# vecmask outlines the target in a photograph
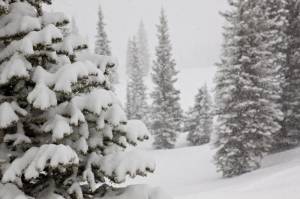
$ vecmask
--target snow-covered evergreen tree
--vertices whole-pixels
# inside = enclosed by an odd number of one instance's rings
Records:
[[[196,96],[195,97],[195,102],[194,106],[190,109],[187,115],[187,119],[185,122],[185,128],[184,128],[188,133],[187,140],[193,145],[200,145],[204,144],[209,143],[211,134],[213,129],[212,100],[205,84],[198,92]]]
[[[108,38],[107,34],[105,30],[105,26],[103,12],[101,6],[99,6],[98,11],[98,16],[97,31],[95,45],[95,53],[101,55],[111,56],[112,55],[111,51],[110,42]],[[107,71],[106,73],[109,74],[109,81],[111,85],[111,89],[114,91],[115,90],[114,85],[118,83],[119,83],[119,77],[118,72],[116,67],[114,67],[106,69],[111,71]]]
[[[284,10],[288,13],[286,18],[287,22],[287,29],[284,25],[282,28],[286,33],[287,43],[289,44],[283,46],[286,60],[285,66],[283,69],[284,77],[282,101],[283,107],[284,119],[282,123],[282,131],[278,138],[279,146],[284,147],[292,147],[300,145],[300,53],[300,35],[299,31],[300,25],[300,6],[299,1],[295,0],[286,0],[286,6],[281,9]]]
[[[139,48],[138,48],[136,39],[134,37],[131,42],[130,48],[129,50],[131,55],[131,59],[129,63],[130,65],[131,71],[128,78],[127,87],[127,105],[126,103],[127,111],[127,117],[130,119],[137,119],[145,121],[146,119],[147,114],[148,110],[146,99],[146,87],[144,83],[143,76],[143,72],[141,67],[141,63],[139,57]]]
[[[151,129],[155,137],[154,146],[157,148],[173,148],[177,138],[177,134],[182,130],[183,114],[179,103],[180,97],[180,91],[176,89],[174,85],[177,80],[176,76],[178,72],[176,71],[175,66],[175,61],[172,57],[172,49],[171,42],[169,36],[169,32],[167,19],[165,15],[164,10],[161,10],[160,23],[157,27],[158,29],[158,45],[156,48],[156,59],[154,62],[152,77],[154,85],[154,90],[151,94],[152,100],[152,104],[151,108],[152,116],[151,115],[152,123],[152,127]]]
[[[230,177],[242,174],[251,171],[260,167],[260,162],[263,155],[269,151],[274,141],[274,136],[280,129],[279,122],[282,116],[278,102],[280,92],[280,88],[278,80],[278,68],[274,65],[274,60],[270,46],[271,42],[270,33],[274,30],[267,20],[269,16],[267,14],[269,9],[263,4],[268,1],[230,0],[231,10],[222,14],[228,22],[224,29],[224,39],[223,52],[221,62],[218,66],[216,81],[216,98],[217,108],[216,112],[218,116],[216,134],[216,143],[217,151],[215,159],[218,170],[222,172],[225,177]]]
[[[104,18],[101,6],[99,6],[98,13],[97,33],[96,38],[95,49],[95,53],[101,55],[111,55],[110,41],[108,39],[107,32],[106,34],[105,27]]]
[[[109,198],[113,197],[115,189],[111,189],[112,182],[117,183],[124,182],[127,176],[145,175],[154,170],[154,164],[138,152],[131,152],[125,151],[126,147],[148,138],[148,132],[144,124],[137,120],[127,120],[126,115],[114,93],[110,89],[110,84],[108,80],[110,68],[115,68],[116,62],[110,57],[91,53],[87,48],[87,44],[80,36],[73,34],[64,37],[60,28],[68,24],[69,20],[63,13],[48,13],[43,11],[42,7],[43,3],[51,4],[51,0],[7,1],[6,8],[2,9],[2,0],[0,4],[0,43],[4,46],[0,53],[0,144],[1,170],[0,196],[6,198],[29,198],[33,197],[37,199],[55,198],[74,198],[79,199],[105,197],[109,193]],[[121,189],[118,195],[133,193],[139,189],[132,187]],[[143,193],[147,193],[144,188]]]
[[[139,26],[138,32],[137,35],[137,43],[139,51],[140,67],[142,68],[143,76],[148,76],[150,69],[150,57],[148,45],[148,40],[146,31],[143,22],[141,22]]]

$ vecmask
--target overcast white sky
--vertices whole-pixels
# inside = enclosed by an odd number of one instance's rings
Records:
[[[121,83],[124,82],[124,66],[126,55],[126,47],[129,36],[135,34],[140,21],[143,20],[147,31],[151,53],[153,56],[155,47],[157,43],[155,26],[158,22],[161,6],[165,9],[169,22],[171,39],[173,44],[173,49],[174,57],[177,63],[177,68],[180,72],[177,86],[181,91],[182,104],[184,108],[192,105],[197,90],[206,81],[211,88],[215,70],[214,63],[218,61],[222,39],[222,26],[224,22],[219,12],[227,8],[227,0],[54,0],[53,11],[62,11],[75,17],[81,34],[89,38],[90,44],[92,48],[96,32],[97,14],[98,6],[101,4],[107,26],[106,27],[111,43],[113,54],[119,59],[121,75]],[[124,87],[120,87],[118,90],[120,96],[124,99]]]

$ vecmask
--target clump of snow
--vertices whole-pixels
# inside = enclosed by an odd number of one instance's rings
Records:
[[[105,78],[102,71],[101,71],[92,63],[88,61],[85,61],[81,62],[76,62],[72,64],[67,64],[60,68],[54,73],[50,73],[41,67],[37,67],[34,73],[33,77],[33,81],[37,83],[41,83],[50,86],[54,85],[54,90],[63,92],[68,93],[72,92],[72,85],[78,81],[79,80],[77,79],[89,77],[87,76],[92,75],[94,76],[93,80],[94,82],[103,83],[105,80]]]
[[[49,144],[50,145],[43,145],[40,147],[33,147],[26,151],[23,156],[15,160],[10,164],[8,168],[4,173],[2,180],[3,183],[14,182],[19,182],[18,180],[23,173],[25,177],[28,180],[33,178],[37,178],[42,171],[47,167],[51,167],[55,168],[59,166],[59,165],[63,165],[78,164],[79,160],[77,155],[69,146]]]
[[[99,167],[102,172],[112,180],[117,183],[121,183],[125,181],[127,175],[133,178],[137,175],[146,176],[147,172],[153,172],[155,169],[155,165],[154,161],[149,157],[145,157],[145,154],[135,151],[128,152],[121,152],[115,153],[100,157],[96,155],[89,161],[94,165]]]
[[[50,24],[57,25],[55,24],[60,24],[66,21],[69,21],[68,17],[63,13],[59,12],[49,12],[51,13],[44,12],[42,17],[41,20],[42,24],[45,26],[49,25]]]
[[[31,104],[33,104],[33,108],[34,107],[41,110],[45,110],[50,107],[53,106],[57,105],[57,101],[55,92],[54,92],[50,89],[45,84],[41,83],[39,84],[37,84],[34,89],[30,92],[27,98],[27,101]]]
[[[33,31],[26,35],[23,39],[15,41],[11,43],[4,49],[0,52],[0,60],[3,60],[15,54],[15,52],[18,52],[24,55],[30,55],[34,53],[33,48],[35,46],[39,44],[47,45],[48,44],[52,44],[53,41],[57,40],[62,39],[63,36],[61,32],[57,27],[52,24],[50,24],[42,29],[42,30],[37,31]]]
[[[70,135],[73,131],[70,125],[69,124],[69,119],[59,115],[55,115],[55,116],[45,123],[42,128],[44,132],[52,132],[52,138],[54,141],[62,139],[65,135]]]
[[[14,77],[22,78],[28,78],[29,76],[28,69],[29,71],[32,67],[31,65],[23,56],[15,54],[16,55],[12,56],[8,62],[4,62],[0,67],[0,84],[4,84],[9,82],[10,79]]]
[[[105,79],[103,77],[103,72],[99,70],[95,67],[95,65],[88,61],[84,61],[86,62],[75,62],[74,64],[70,64],[63,67],[54,74],[55,76],[55,85],[54,89],[57,91],[67,92],[71,92],[72,90],[72,84],[77,82],[79,78],[83,78],[88,76],[89,75],[94,75],[98,77],[98,82],[102,84]]]
[[[69,54],[74,54],[74,50],[81,48],[87,47],[87,43],[86,39],[85,39],[78,35],[71,34],[67,36],[66,36],[61,44],[59,44],[59,46],[58,51]],[[85,60],[84,60],[82,61],[87,61]]]
[[[21,20],[19,19],[25,16],[34,17],[37,15],[36,11],[32,6],[27,3],[23,2],[17,2],[15,3],[10,4],[10,12],[6,15],[2,16],[0,22],[0,27],[2,28],[6,25],[14,21],[16,21]]]
[[[34,53],[33,48],[33,46],[29,39],[23,39],[22,40],[16,41],[14,41],[8,45],[5,49],[1,50],[0,55],[0,60],[3,60],[10,57],[11,56],[15,54],[15,52],[20,52],[20,54],[27,55],[33,54]]]
[[[41,30],[39,31],[34,31],[25,36],[24,39],[28,39],[32,44],[34,46],[38,44],[44,44],[42,45],[52,44],[52,41],[58,39],[62,39],[63,36],[60,29],[59,29],[55,26],[53,24],[49,24]]]
[[[116,58],[110,57],[112,56],[107,56],[94,54],[88,51],[84,51],[79,53],[78,52],[76,59],[78,61],[84,61],[88,60],[93,62],[100,70],[105,71],[107,66],[112,66],[116,67],[118,66],[118,62],[117,62]]]
[[[20,108],[16,102],[10,102],[12,103],[5,102],[1,104],[0,105],[0,128],[6,128],[10,126],[14,123],[18,121],[19,120],[19,116],[15,113],[17,113],[21,115],[25,116],[27,113],[24,109]]]
[[[111,93],[112,92],[107,90],[101,89],[94,89],[94,90],[89,93],[90,94],[81,95],[74,97],[71,101],[78,109],[82,110],[86,110],[93,113],[97,115],[101,115],[101,114],[104,109],[108,109],[109,107],[113,102],[113,98]]]
[[[158,187],[153,188],[146,185],[132,185],[121,189],[116,192],[109,192],[101,199],[173,199],[169,195],[160,188]],[[99,199],[101,198],[97,198],[95,199]]]
[[[30,16],[23,16],[21,17],[15,18],[14,20],[7,24],[3,27],[1,27],[0,32],[0,37],[9,37],[21,32],[22,33],[27,32],[25,33],[35,30],[40,30],[41,28],[40,20],[38,18]]]
[[[150,133],[144,123],[139,120],[128,120],[125,129],[126,133],[126,137],[130,143],[137,144],[138,141],[142,141],[150,138]]]
[[[119,123],[123,123],[127,121],[126,115],[124,111],[120,105],[116,103],[115,103],[104,113],[104,117],[103,119],[107,121],[110,125],[115,126],[117,126],[121,124]]]

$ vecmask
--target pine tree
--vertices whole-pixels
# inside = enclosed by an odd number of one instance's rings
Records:
[[[274,141],[274,136],[280,129],[279,122],[282,118],[280,107],[277,103],[280,98],[280,89],[278,81],[278,69],[273,66],[274,60],[271,51],[273,50],[269,36],[274,31],[273,26],[269,26],[267,13],[268,9],[264,4],[268,1],[257,1],[236,0],[229,1],[232,9],[223,14],[228,23],[224,30],[224,39],[223,52],[221,62],[218,66],[216,81],[216,96],[218,123],[216,131],[217,135],[215,144],[217,148],[215,159],[218,170],[222,172],[224,177],[230,177],[242,174],[251,171],[260,167],[260,162],[264,154],[270,150]]]
[[[101,6],[99,6],[98,13],[97,33],[96,38],[95,49],[95,53],[101,55],[111,55],[111,49],[109,44],[110,42],[108,39],[107,32],[106,34],[105,27],[104,18]]]
[[[116,63],[112,58],[91,53],[85,41],[78,35],[70,34],[65,37],[62,33],[61,28],[69,23],[69,19],[62,13],[49,13],[42,11],[43,3],[51,4],[51,0],[25,1],[8,1],[7,8],[0,16],[0,42],[3,47],[0,53],[0,145],[1,171],[0,196],[6,198],[29,198],[33,197],[37,199],[52,198],[97,198],[104,196],[108,192],[110,196],[124,194],[129,190],[131,194],[139,188],[128,187],[116,192],[111,188],[112,183],[123,183],[128,176],[145,175],[149,171],[153,171],[154,167],[153,163],[137,152],[126,152],[125,148],[130,144],[134,145],[138,142],[148,138],[148,132],[144,124],[137,120],[127,120],[126,115],[114,93],[110,89],[108,81],[109,74],[107,68],[116,68]]]
[[[127,86],[127,117],[130,119],[137,119],[145,121],[146,119],[147,112],[146,91],[146,87],[144,83],[143,77],[143,73],[140,62],[139,55],[139,51],[135,37],[134,37],[131,42],[130,49],[129,49],[131,56],[131,60],[127,63],[130,64],[131,71],[129,75]]]
[[[154,90],[151,94],[152,100],[153,100],[151,109],[152,113],[151,120],[152,118],[152,131],[155,137],[154,146],[157,148],[173,148],[175,144],[177,138],[177,134],[181,131],[183,118],[182,114],[182,110],[179,103],[180,97],[180,92],[176,89],[174,85],[177,80],[176,76],[178,72],[175,69],[175,65],[176,65],[171,53],[172,49],[168,31],[168,22],[163,10],[162,10],[160,18],[160,24],[157,26],[158,30],[158,45],[156,49],[156,59],[154,62],[153,72],[152,77],[154,85],[155,85]]]
[[[110,42],[108,39],[107,32],[106,34],[105,27],[104,18],[101,6],[99,6],[98,13],[97,33],[96,37],[95,48],[95,53],[101,55],[111,56],[112,55],[111,51]],[[113,90],[114,92],[115,88],[114,85],[119,83],[119,77],[118,72],[117,72],[115,67],[111,67],[113,68],[107,68],[107,74],[111,74],[109,76],[109,82],[111,90]]]
[[[287,27],[282,27],[286,32],[287,43],[285,51],[284,50],[286,60],[284,69],[283,70],[284,76],[282,101],[283,107],[284,119],[282,123],[282,131],[280,136],[278,136],[279,146],[280,147],[288,148],[298,146],[300,143],[300,56],[299,52],[300,48],[300,35],[299,31],[300,25],[300,6],[299,1],[293,0],[287,0],[286,3],[285,9],[288,14],[286,18],[287,22]]]
[[[204,144],[209,143],[211,134],[213,129],[212,103],[211,98],[211,97],[208,92],[207,87],[205,84],[198,92],[195,98],[195,104],[190,110],[187,115],[188,119],[185,123],[185,129],[188,133],[187,140],[193,145],[200,145]]]
[[[141,21],[139,27],[137,35],[137,42],[139,51],[140,65],[142,69],[143,75],[144,76],[148,76],[150,69],[150,56],[148,46],[148,41],[146,32],[143,21],[142,23]]]

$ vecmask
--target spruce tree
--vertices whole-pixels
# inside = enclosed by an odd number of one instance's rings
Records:
[[[97,31],[95,45],[95,53],[101,55],[111,56],[112,55],[111,51],[110,42],[108,39],[107,32],[106,34],[105,27],[104,18],[101,6],[99,6],[98,11],[98,16]],[[114,67],[111,67],[113,68],[108,68],[106,73],[109,74],[109,82],[113,91],[115,91],[115,89],[114,85],[119,83],[119,79],[118,73],[116,69],[118,68]]]
[[[139,57],[139,51],[135,37],[134,37],[131,42],[130,49],[129,49],[131,56],[131,60],[127,63],[130,65],[131,71],[128,78],[127,87],[127,117],[130,119],[137,119],[145,121],[146,119],[147,112],[146,91],[146,87],[144,83],[143,76],[143,71],[141,67],[141,63]]]
[[[162,9],[160,19],[160,23],[157,27],[158,31],[158,45],[156,48],[156,59],[154,62],[152,77],[154,85],[154,90],[151,94],[152,100],[152,105],[151,110],[152,127],[151,129],[155,137],[154,146],[157,148],[173,148],[175,145],[178,133],[182,130],[182,122],[183,118],[182,114],[182,110],[179,103],[180,97],[180,91],[176,89],[174,85],[177,80],[176,76],[178,72],[176,71],[175,66],[175,61],[172,57],[172,49],[171,42],[169,36],[169,32],[167,19],[163,10]]]
[[[210,142],[210,138],[213,128],[212,104],[211,95],[208,93],[207,86],[205,85],[200,89],[195,97],[195,104],[190,110],[187,115],[187,120],[185,123],[185,129],[188,133],[187,139],[191,144],[192,145],[200,145],[205,144]]]
[[[111,55],[110,41],[108,39],[107,32],[106,34],[105,27],[104,18],[101,6],[99,6],[98,13],[97,33],[96,38],[95,49],[95,53],[101,55]]]
[[[139,26],[139,27],[137,35],[137,43],[139,51],[140,67],[142,68],[143,76],[148,76],[150,69],[150,56],[148,46],[148,40],[145,28],[143,22],[141,22]]]
[[[94,54],[90,52],[86,43],[79,35],[70,34],[66,37],[62,33],[62,28],[69,23],[69,19],[62,13],[48,13],[43,11],[43,3],[51,4],[51,0],[7,1],[5,10],[0,4],[0,42],[3,47],[0,53],[0,146],[1,169],[0,198],[34,198],[38,199],[51,198],[98,198],[109,194],[111,198],[116,194],[120,195],[139,190],[139,188],[123,188],[121,192],[112,188],[112,183],[123,183],[127,176],[145,175],[149,171],[153,171],[154,167],[153,163],[137,152],[126,152],[125,148],[129,145],[148,138],[148,132],[144,124],[137,120],[127,120],[126,115],[114,93],[110,89],[108,80],[110,68],[116,67],[115,61],[110,57]]]
[[[265,1],[229,0],[231,10],[222,14],[228,22],[224,29],[224,42],[221,63],[218,64],[218,69],[216,79],[217,126],[216,133],[217,135],[215,144],[217,148],[215,159],[218,170],[222,172],[223,176],[230,177],[249,172],[260,167],[260,163],[262,158],[271,148],[274,141],[274,137],[280,129],[279,122],[282,116],[278,102],[280,98],[280,87],[278,81],[278,68],[273,66],[273,57],[270,46],[271,42],[268,35],[274,31],[273,26],[269,26],[267,19],[267,14],[268,8],[264,5]]]
[[[282,101],[283,107],[284,119],[282,123],[282,129],[281,133],[278,137],[279,147],[288,148],[298,146],[300,143],[300,53],[299,55],[300,47],[300,34],[299,30],[300,26],[300,6],[299,1],[293,0],[287,0],[286,3],[285,9],[288,14],[286,18],[287,22],[287,28],[281,27],[286,31],[286,35],[287,41],[286,50],[284,51],[286,60],[284,69],[283,67],[284,81],[282,86],[283,90]]]

